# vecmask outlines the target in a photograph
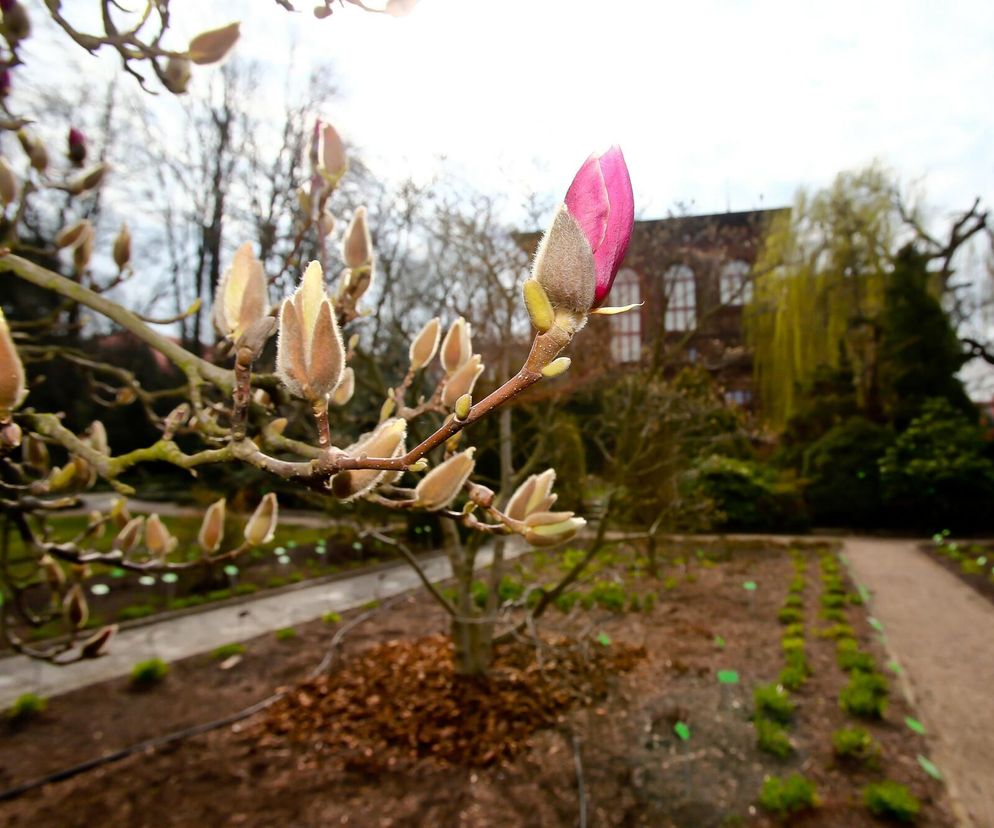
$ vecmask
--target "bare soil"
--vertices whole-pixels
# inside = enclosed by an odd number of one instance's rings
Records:
[[[956,557],[942,554],[934,543],[926,543],[918,547],[933,560],[942,566],[994,604],[994,543],[972,543]],[[985,561],[982,566],[976,563],[977,559]]]
[[[847,677],[836,664],[833,641],[818,637],[818,566],[812,552],[804,600],[812,678],[793,697],[799,707],[790,732],[795,751],[784,761],[758,751],[751,719],[753,686],[775,680],[783,664],[777,615],[794,572],[784,548],[754,544],[727,549],[719,545],[673,550],[657,581],[641,574],[635,554],[616,551],[583,589],[615,581],[631,596],[659,595],[650,611],[573,610],[543,618],[544,644],[516,644],[500,653],[492,681],[467,688],[451,676],[451,662],[438,635],[446,630],[445,616],[421,593],[385,608],[346,636],[344,653],[329,676],[307,683],[303,679],[327,650],[331,630],[320,622],[300,627],[294,640],[256,639],[238,665],[224,671],[207,655],[176,663],[163,684],[138,694],[124,681],[106,682],[53,699],[42,719],[0,734],[0,786],[10,786],[154,735],[224,715],[268,695],[279,684],[295,688],[283,703],[243,722],[47,786],[0,805],[0,823],[13,826],[359,825],[364,826],[576,826],[583,807],[590,826],[711,826],[783,824],[761,812],[755,801],[764,777],[800,771],[817,783],[822,807],[795,817],[790,824],[854,828],[877,824],[862,807],[860,790],[867,782],[887,778],[906,784],[923,803],[918,826],[953,826],[945,791],[918,768],[921,739],[903,724],[910,710],[894,689],[883,722],[855,722],[838,707],[838,693]],[[873,771],[842,767],[832,758],[831,731],[856,724],[867,727],[882,747],[881,763]],[[863,648],[886,660],[860,606],[846,610]],[[561,566],[556,554],[517,564],[525,581]],[[738,670],[740,685],[718,685],[716,672]],[[672,729],[679,720],[690,727],[691,739],[682,743]],[[753,594],[742,588],[746,580],[758,584]]]

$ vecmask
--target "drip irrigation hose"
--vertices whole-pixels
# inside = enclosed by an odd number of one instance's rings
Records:
[[[221,728],[245,719],[267,708],[287,694],[290,690],[283,690],[236,712],[215,720],[192,726],[160,736],[151,738],[129,746],[71,766],[0,791],[0,802],[13,800],[30,791],[48,784],[63,781],[96,768],[122,760],[132,755],[152,750]],[[354,628],[381,610],[391,606],[407,596],[399,595],[362,613],[341,626],[334,635],[321,661],[307,676],[307,680],[313,679],[330,669],[344,636]]]

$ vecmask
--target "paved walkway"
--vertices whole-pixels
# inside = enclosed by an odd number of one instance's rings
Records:
[[[843,546],[855,581],[871,590],[870,612],[883,624],[887,646],[903,668],[913,700],[927,729],[932,759],[943,772],[962,823],[980,828],[994,827],[994,613],[994,605],[916,548],[921,541],[892,541],[851,538]]]
[[[280,629],[313,620],[328,612],[341,612],[418,587],[421,583],[412,567],[402,561],[397,566],[258,598],[250,601],[203,611],[122,631],[112,641],[108,654],[99,658],[59,667],[18,655],[0,660],[0,709],[6,708],[20,694],[30,691],[49,697],[102,681],[127,675],[135,663],[155,656],[170,662],[213,650],[226,643],[242,641]],[[447,557],[440,555],[420,562],[430,580],[437,582],[452,577]],[[505,560],[527,552],[527,546],[510,541],[505,548]],[[477,567],[489,566],[493,549],[484,548],[477,556]]]

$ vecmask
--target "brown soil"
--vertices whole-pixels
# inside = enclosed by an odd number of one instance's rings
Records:
[[[538,668],[533,647],[516,646],[503,653],[492,683],[455,692],[440,639],[427,637],[445,630],[444,618],[423,595],[385,608],[347,636],[343,662],[331,677],[299,687],[286,703],[252,719],[37,790],[0,806],[0,823],[33,826],[151,825],[570,826],[579,821],[578,756],[589,826],[664,826],[773,825],[754,805],[764,776],[801,771],[817,783],[824,806],[791,824],[856,827],[876,824],[860,805],[860,789],[867,781],[888,778],[905,783],[924,802],[918,825],[953,826],[942,786],[923,775],[916,762],[921,740],[902,723],[911,712],[896,692],[881,723],[863,723],[883,747],[881,766],[873,772],[837,767],[831,756],[831,731],[855,724],[836,703],[845,676],[835,664],[833,642],[817,637],[818,567],[812,555],[805,598],[812,679],[794,696],[799,710],[790,732],[796,751],[785,761],[758,752],[750,719],[752,686],[775,679],[782,666],[777,615],[793,572],[784,550],[749,547],[728,557],[709,547],[703,563],[686,554],[690,568],[669,564],[659,582],[634,576],[632,557],[618,554],[593,580],[622,580],[633,593],[660,592],[652,611],[617,614],[598,609],[552,615],[542,626],[547,635],[587,641],[591,662],[576,658],[577,647],[547,642]],[[279,643],[271,636],[251,642],[243,662],[224,672],[208,656],[177,663],[163,685],[142,694],[131,693],[123,681],[98,685],[54,699],[43,720],[0,736],[0,784],[10,785],[145,737],[213,718],[265,696],[278,684],[300,681],[328,648],[329,628],[316,624],[301,627],[298,639]],[[628,673],[596,668],[598,660],[621,656],[643,646],[647,653]],[[860,608],[847,610],[863,646],[885,661]],[[714,680],[718,669],[737,669],[742,684],[723,688]],[[672,729],[677,720],[688,723],[692,738],[682,744]],[[751,600],[741,584],[751,580],[759,585]],[[529,734],[521,722],[543,725]],[[493,702],[506,719],[489,715]],[[543,704],[559,692],[561,704]]]
[[[988,600],[994,603],[994,551],[994,545],[988,544],[971,544],[963,554],[965,560],[972,561],[982,556],[987,558],[987,562],[981,572],[964,572],[960,561],[955,560],[940,553],[934,544],[926,543],[918,547],[933,560],[967,584]]]

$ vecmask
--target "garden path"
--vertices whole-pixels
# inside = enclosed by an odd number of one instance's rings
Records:
[[[870,611],[882,624],[887,648],[903,669],[902,680],[928,730],[932,758],[944,774],[962,823],[980,828],[994,825],[994,649],[994,605],[918,549],[919,541],[905,541],[851,538],[845,540],[843,551],[855,581],[870,590]]]
[[[304,584],[277,593],[122,630],[114,639],[107,655],[61,667],[19,656],[0,659],[0,709],[6,708],[20,694],[30,692],[49,697],[102,681],[127,675],[136,662],[156,657],[170,662],[213,650],[224,644],[248,639],[318,618],[328,612],[341,612],[421,586],[414,569],[402,561],[397,565],[313,585]],[[436,582],[451,578],[451,568],[446,555],[420,559],[422,568],[431,581]],[[515,558],[529,548],[512,540],[505,547],[505,559]],[[488,544],[478,554],[477,567],[486,567],[491,562],[493,550]]]

